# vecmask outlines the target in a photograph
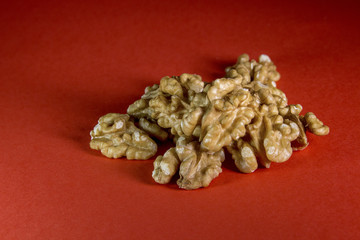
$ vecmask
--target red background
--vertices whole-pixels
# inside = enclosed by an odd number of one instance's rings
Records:
[[[356,1],[301,1],[295,3],[255,1],[105,1],[1,1],[0,6],[0,126],[0,239],[339,239],[360,239],[359,182],[359,105],[360,19],[358,15],[359,5]],[[237,56],[246,52],[254,59],[264,52],[272,58],[282,76],[278,85],[287,95],[290,103],[301,103],[305,112],[312,111],[331,128],[330,135],[323,137],[309,135],[310,145],[303,151],[294,153],[290,160],[282,164],[273,164],[270,169],[260,169],[252,174],[239,174],[231,160],[225,163],[222,174],[207,188],[191,191],[179,190],[174,182],[169,185],[156,185],[151,176],[153,159],[145,161],[111,160],[88,148],[89,133],[101,115],[111,112],[125,113],[127,106],[142,95],[144,87],[158,82],[162,76],[178,75],[184,72],[200,74],[206,82],[224,75],[224,68],[235,63]]]

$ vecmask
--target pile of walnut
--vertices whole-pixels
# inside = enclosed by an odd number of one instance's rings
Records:
[[[301,105],[288,105],[286,95],[275,86],[280,77],[275,66],[268,56],[261,55],[258,62],[249,59],[248,55],[242,54],[235,65],[227,68],[225,77],[209,83],[203,82],[200,76],[192,74],[162,78],[160,83],[146,88],[143,96],[128,107],[127,114],[110,113],[100,118],[99,122],[91,133],[90,147],[100,151],[109,158],[148,159],[155,155],[157,151],[157,144],[152,138],[162,141],[172,139],[177,145],[171,148],[162,156],[158,156],[154,162],[153,179],[157,182],[162,184],[169,183],[172,177],[179,171],[179,178],[177,182],[180,188],[189,189],[195,189],[208,186],[212,180],[222,172],[221,165],[225,158],[225,148],[231,155],[239,171],[245,173],[250,173],[256,170],[260,164],[269,169],[271,162],[283,162],[289,159],[292,154],[293,150],[303,150],[308,144],[305,132],[309,131],[317,135],[328,135],[329,129],[313,113],[309,112],[304,115],[299,115],[302,109]]]

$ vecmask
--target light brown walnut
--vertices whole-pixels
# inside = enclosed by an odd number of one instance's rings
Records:
[[[258,167],[258,165],[256,157],[254,150],[250,144],[240,139],[238,141],[234,142],[229,146],[227,146],[227,149],[232,156],[233,159],[236,165],[240,172],[247,173],[251,173],[255,171]]]
[[[154,165],[154,169],[152,175],[153,179],[157,182],[161,184],[169,183],[171,179],[176,173],[178,170],[180,164],[180,160],[176,152],[176,149],[173,147],[168,150],[163,156],[158,156],[155,160],[153,164]]]
[[[96,150],[100,150],[102,154],[110,158],[118,158],[126,156],[127,159],[147,159],[155,155],[157,148],[156,143],[144,132],[136,127],[133,122],[129,121],[129,115],[125,114],[109,113],[99,119],[98,123],[90,133],[91,136],[90,147]]]
[[[153,123],[149,121],[144,118],[140,118],[139,121],[139,127],[151,136],[152,136],[161,141],[165,141],[168,137],[168,133],[155,123]]]
[[[222,172],[221,165],[225,158],[224,150],[223,152],[222,148],[219,152],[211,153],[207,152],[200,149],[199,141],[195,141],[185,144],[179,144],[179,140],[176,148],[176,152],[181,162],[179,169],[179,173],[180,177],[177,182],[179,187],[185,189],[196,189],[200,187],[207,187],[213,179],[219,175]]]
[[[267,158],[272,162],[283,162],[289,159],[292,154],[291,142],[296,139],[299,135],[299,129],[298,125],[290,121],[286,121],[280,125],[276,125],[274,127],[270,119],[264,116],[265,131],[266,129],[265,137],[263,141],[265,153]]]
[[[179,77],[181,85],[185,87],[187,90],[191,90],[195,92],[195,93],[199,93],[203,91],[204,85],[205,85],[201,78],[201,76],[194,74],[187,74],[185,73],[181,75]]]
[[[225,158],[224,150],[228,151],[240,172],[247,173],[253,172],[260,166],[269,168],[272,163],[281,163],[287,161],[295,151],[305,149],[309,144],[306,133],[310,132],[319,135],[328,135],[329,127],[325,125],[311,112],[301,115],[302,108],[301,104],[289,104],[286,95],[278,88],[276,83],[280,78],[275,65],[267,55],[260,55],[259,60],[250,59],[247,53],[239,56],[236,64],[225,69],[225,76],[208,83],[204,82],[199,75],[185,73],[178,76],[167,76],[162,78],[159,83],[145,88],[144,95],[128,107],[127,114],[109,114],[101,117],[91,134],[92,139],[90,143],[91,148],[99,150],[108,157],[115,158],[125,156],[129,159],[146,159],[152,157],[156,153],[157,145],[150,137],[154,137],[159,141],[170,139],[175,142],[176,146],[171,148],[162,156],[158,156],[154,162],[153,179],[157,182],[162,184],[169,183],[178,171],[180,178],[176,181],[180,188],[187,189],[194,189],[208,186],[214,178],[221,174],[221,165]]]
[[[329,134],[330,130],[328,126],[324,125],[322,121],[321,121],[316,117],[314,113],[310,112],[309,112],[305,114],[304,119],[305,124],[305,128],[316,135],[320,135],[320,136]]]
[[[177,182],[180,188],[187,189],[194,189],[208,186],[212,180],[222,172],[221,164],[225,158],[223,150],[213,153],[204,152],[200,149],[199,142],[196,141],[190,142],[181,136],[177,142],[176,147],[171,148],[162,156],[158,156],[154,162],[154,170],[152,174],[155,181],[162,184],[169,183],[171,179],[176,173],[179,168],[180,177]]]
[[[233,109],[228,111],[222,112],[213,107],[208,109],[208,112],[204,115],[202,125],[202,131],[200,137],[201,145],[202,149],[212,152],[216,152],[220,150],[224,147],[230,145],[232,141],[236,141],[240,138],[244,136],[246,132],[245,126],[250,123],[253,117],[254,117],[254,113],[252,109],[248,107],[242,107]]]

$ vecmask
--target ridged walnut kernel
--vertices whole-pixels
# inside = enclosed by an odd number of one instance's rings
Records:
[[[152,137],[160,141],[172,139],[176,146],[171,148],[162,156],[158,156],[154,162],[153,179],[157,182],[162,184],[169,183],[174,175],[178,172],[180,177],[177,182],[180,188],[187,189],[194,189],[208,186],[214,178],[221,174],[221,165],[225,158],[224,149],[229,152],[240,172],[250,173],[256,170],[260,165],[269,168],[272,162],[280,163],[288,160],[294,151],[306,148],[309,144],[306,135],[307,131],[319,135],[328,135],[329,127],[325,125],[311,112],[301,115],[302,108],[300,104],[289,104],[286,95],[275,86],[280,77],[275,65],[267,55],[260,55],[259,61],[251,60],[247,54],[242,54],[236,64],[225,69],[226,75],[210,83],[203,82],[199,75],[185,73],[179,76],[167,76],[162,78],[159,85],[155,84],[146,88],[143,96],[128,107],[127,114],[108,114],[100,118],[99,122],[91,132],[90,148],[100,150],[106,156],[112,158],[125,157],[129,159],[148,159],[155,155],[158,147]]]

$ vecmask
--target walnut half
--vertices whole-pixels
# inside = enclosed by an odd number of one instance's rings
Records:
[[[221,165],[225,158],[224,152],[223,150],[213,153],[207,152],[200,149],[200,145],[198,141],[187,143],[186,138],[180,137],[175,148],[171,148],[162,156],[157,157],[154,163],[153,177],[155,181],[162,184],[169,183],[179,168],[179,173],[180,177],[177,182],[179,187],[187,190],[194,189],[201,187],[207,187],[213,179],[219,175],[222,172]]]
[[[147,159],[155,155],[157,148],[156,143],[144,132],[136,127],[133,122],[129,121],[130,116],[126,114],[109,113],[101,117],[98,121],[98,123],[90,133],[91,137],[90,145],[91,149],[100,150],[103,155],[110,158],[119,158],[124,156],[128,159]]]

